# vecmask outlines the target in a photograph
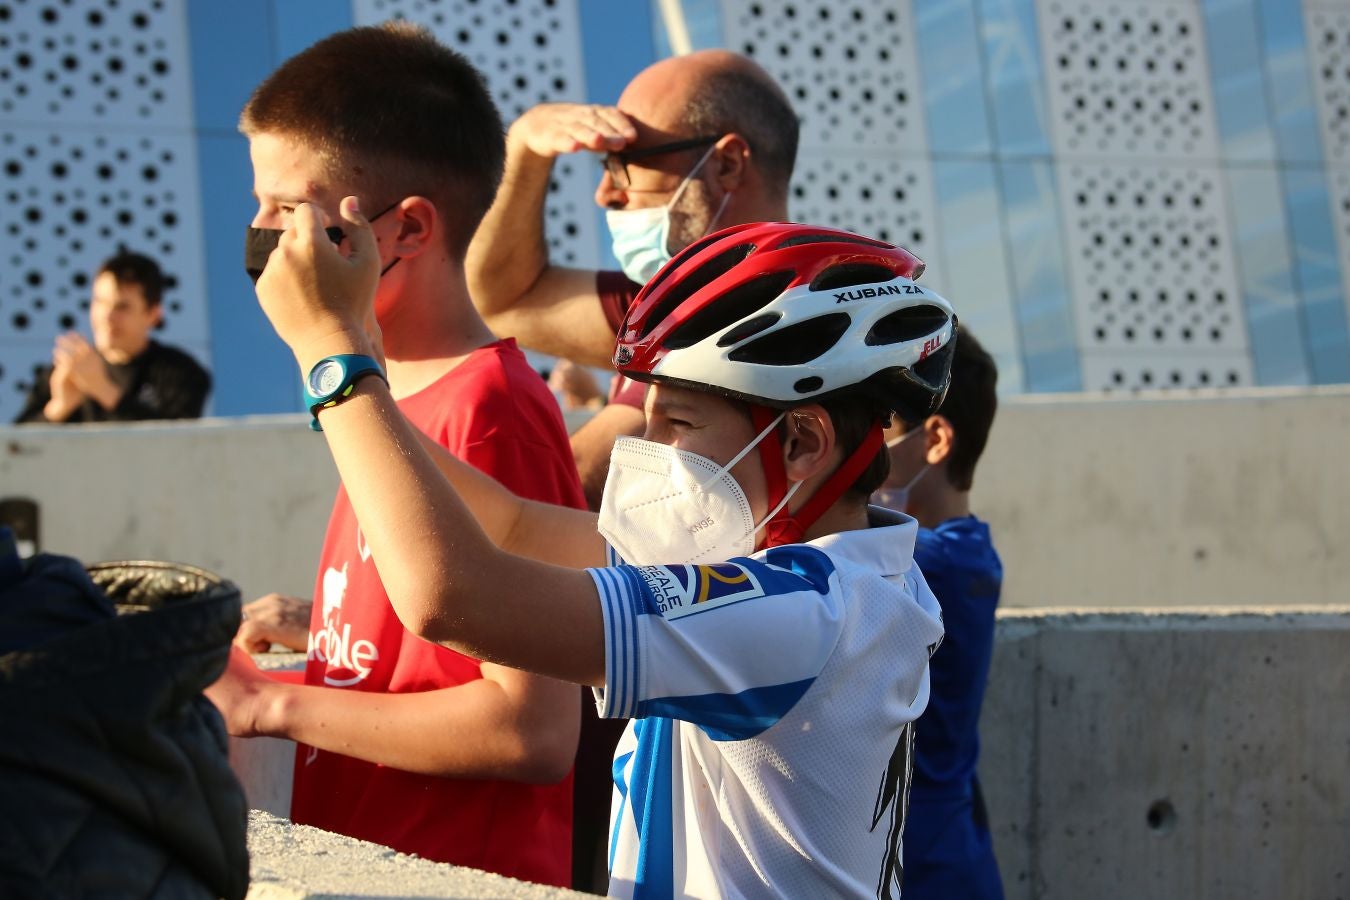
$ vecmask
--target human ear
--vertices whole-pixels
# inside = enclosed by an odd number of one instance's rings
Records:
[[[933,415],[928,418],[924,424],[926,446],[925,451],[926,462],[931,465],[939,465],[946,461],[952,453],[954,446],[955,433],[953,425],[946,417],[939,415]]]
[[[747,176],[751,152],[748,142],[738,134],[732,133],[723,136],[715,146],[712,171],[715,179],[724,192],[731,192],[741,187]]]
[[[389,247],[399,256],[409,258],[419,255],[432,246],[433,239],[440,217],[437,208],[429,199],[419,196],[411,196],[404,199],[388,214],[392,217],[397,216],[398,228],[394,233]]]
[[[795,408],[786,415],[787,434],[783,443],[785,473],[789,482],[805,481],[827,469],[834,461],[837,438],[832,420],[823,407],[814,404]]]

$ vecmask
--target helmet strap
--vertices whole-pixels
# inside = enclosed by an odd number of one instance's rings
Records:
[[[852,485],[880,451],[884,443],[883,425],[879,422],[872,427],[856,449],[816,491],[795,514],[790,513],[784,500],[789,491],[783,460],[783,445],[776,428],[770,430],[758,447],[766,482],[770,507],[780,507],[765,523],[764,548],[803,542],[806,532]],[[750,404],[753,427],[761,431],[773,424],[781,412],[756,404]]]

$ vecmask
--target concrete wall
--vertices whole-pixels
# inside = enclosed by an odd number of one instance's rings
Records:
[[[977,476],[973,506],[992,526],[1007,569],[1004,607],[1074,605],[1117,607],[1350,602],[1350,489],[1345,450],[1350,447],[1350,387],[1150,398],[1020,397],[1005,401]],[[169,425],[0,428],[0,496],[30,496],[41,503],[44,546],[86,560],[139,557],[174,559],[209,567],[238,582],[248,597],[274,590],[309,594],[327,513],[338,481],[323,438],[304,427],[304,418],[285,416]]]
[[[246,599],[272,591],[308,596],[312,590],[319,551],[338,481],[324,438],[308,430],[305,415],[233,420],[209,420],[193,423],[76,426],[30,426],[0,429],[0,499],[23,495],[39,502],[42,549],[74,556],[84,561],[137,558],[174,560],[206,567],[238,583]]]
[[[1345,899],[1350,889],[1350,605],[1312,610],[1098,611],[1014,610],[1001,614],[982,726],[982,778],[1008,900],[1273,897]],[[233,741],[230,754],[253,807],[285,812],[293,754],[289,742]],[[288,851],[301,861],[293,869],[269,858],[268,870],[309,872],[311,850],[298,845]],[[261,658],[268,665],[295,663],[299,655],[272,654]],[[323,860],[340,871],[355,871],[345,856]],[[412,896],[381,886],[381,895]],[[318,882],[301,886],[320,894]]]
[[[1076,605],[1126,607],[1226,604],[1350,603],[1350,388],[1335,388],[1223,393],[1180,398],[1023,397],[1003,403],[971,497],[975,512],[991,522],[1006,569],[1004,606]]]
[[[1349,606],[1312,610],[1121,613],[1019,610],[1002,616],[982,723],[982,777],[1008,900],[1100,898],[1350,898],[1350,610]]]

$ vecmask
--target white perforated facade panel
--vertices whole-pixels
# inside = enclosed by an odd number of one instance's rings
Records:
[[[1154,158],[1217,158],[1217,142],[1199,5],[1181,0],[1166,2],[1118,2],[1114,0],[1040,0],[1039,7],[1043,65],[1058,156]]]
[[[208,365],[208,327],[202,257],[202,226],[191,102],[185,14],[181,3],[91,2],[5,3],[0,29],[0,319],[0,422],[13,418],[30,383],[33,363],[47,363],[55,335],[73,328],[88,334],[89,283],[97,264],[123,247],[155,258],[166,272],[165,325],[157,337],[185,348]]]
[[[1216,128],[1199,8],[1187,2],[1102,2],[1098,0],[1039,0],[1043,68],[1046,78],[1072,301],[1085,390],[1251,384],[1252,371],[1222,170],[1218,163]]]
[[[1318,5],[1306,6],[1304,18],[1309,56],[1309,68],[1315,81],[1314,91],[1331,195],[1328,199],[1336,234],[1346,317],[1350,320],[1350,5]]]
[[[106,0],[30,2],[5,3],[0,18],[0,121],[52,125],[112,124],[118,127],[189,128],[192,124],[187,31],[183,3],[159,1],[131,3]]]
[[[801,119],[801,144],[788,207],[793,219],[841,227],[901,244],[931,264],[925,281],[940,289],[943,270],[937,254],[932,173],[920,89],[910,4],[841,3],[818,0],[790,0],[786,2],[730,2],[723,5],[724,45],[753,57],[780,83]]]
[[[355,0],[353,6],[355,23],[362,26],[401,17],[429,28],[441,42],[465,55],[484,74],[507,127],[526,109],[543,102],[586,100],[577,0]],[[594,267],[599,262],[598,241],[593,193],[600,173],[587,154],[563,157],[555,165],[546,211],[546,229],[552,261],[563,266]]]
[[[1350,165],[1350,5],[1316,5],[1308,4],[1304,18],[1310,67],[1314,80],[1314,94],[1317,104],[1324,151],[1328,165]]]

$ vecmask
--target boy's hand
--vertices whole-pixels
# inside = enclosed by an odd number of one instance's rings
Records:
[[[375,239],[355,197],[343,198],[340,209],[351,254],[344,258],[325,232],[322,212],[311,204],[301,203],[294,212],[292,226],[283,233],[276,250],[272,253],[256,288],[260,305],[280,337],[288,344],[304,372],[321,357],[339,353],[375,354],[365,325],[373,318],[373,303],[380,267]]]
[[[293,650],[301,652],[307,651],[312,608],[312,601],[275,593],[271,593],[244,606],[244,618],[233,642],[250,654],[267,653],[275,642]]]
[[[229,734],[240,737],[250,737],[268,734],[264,722],[269,690],[277,684],[260,671],[246,652],[232,645],[226,669],[215,683],[205,689],[204,694],[220,710]]]

